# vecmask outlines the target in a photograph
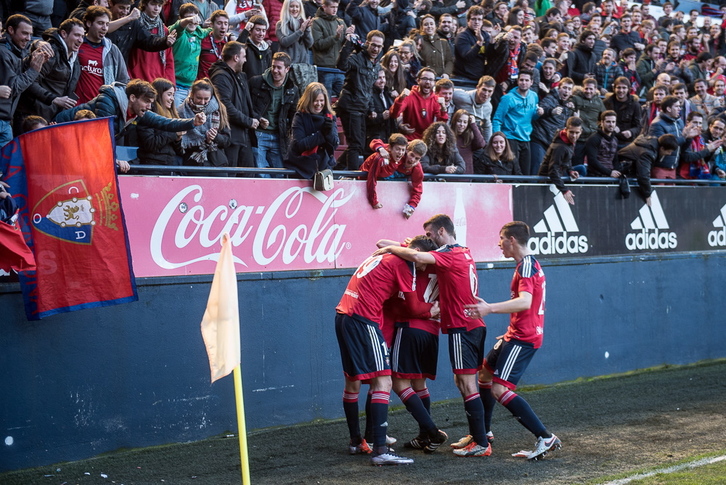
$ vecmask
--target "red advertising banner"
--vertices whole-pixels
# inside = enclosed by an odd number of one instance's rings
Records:
[[[272,179],[143,177],[130,176],[119,179],[128,228],[135,273],[137,277],[213,274],[223,233],[229,232],[234,249],[236,272],[303,270],[355,267],[375,250],[376,241],[383,238],[399,240],[422,233],[422,224],[431,216],[440,213],[450,214],[455,223],[459,244],[470,246],[476,261],[496,261],[502,258],[498,244],[498,231],[504,223],[512,220],[511,185],[425,182],[421,204],[409,220],[401,213],[408,198],[408,184],[404,182],[379,182],[378,193],[384,208],[373,210],[367,201],[365,181],[335,181],[335,189],[324,192],[313,191],[308,181]]]

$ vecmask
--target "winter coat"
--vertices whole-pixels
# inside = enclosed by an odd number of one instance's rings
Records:
[[[336,35],[337,28],[341,25],[345,28],[345,22],[339,17],[326,14],[321,7],[318,10],[313,21],[311,29],[312,29],[313,43],[312,47],[314,64],[320,67],[334,68],[336,66],[339,54],[345,40],[344,32],[337,38]]]
[[[82,109],[90,110],[98,117],[114,117],[114,131],[117,141],[126,135],[124,131],[132,121],[137,125],[142,125],[175,132],[188,131],[194,127],[194,119],[169,119],[150,111],[146,111],[143,116],[127,120],[128,110],[128,98],[125,92],[125,83],[115,83],[111,85],[105,85],[100,88],[99,95],[88,102],[77,106],[71,109],[62,111],[56,116],[55,121],[60,122],[73,121],[75,114]]]
[[[585,98],[584,93],[581,91],[574,94],[572,98],[576,111],[579,111],[579,116],[583,121],[581,138],[585,139],[588,137],[598,129],[598,119],[601,112],[605,110],[604,104],[600,97],[596,94],[590,99]]]
[[[296,112],[292,122],[290,146],[283,164],[287,168],[295,170],[301,178],[312,179],[316,171],[328,169],[332,169],[336,163],[334,153],[339,143],[335,118],[332,114],[320,115],[303,112]],[[332,120],[332,125],[329,120],[327,124],[332,127],[328,133],[324,133],[324,128],[326,124],[326,118]]]
[[[540,102],[539,107],[543,108],[544,112],[541,116],[532,123],[533,127],[531,137],[531,141],[536,142],[547,148],[558,131],[564,128],[567,120],[572,114],[572,110],[566,106],[572,100],[563,101],[560,96],[559,89],[555,88],[550,91]],[[562,113],[558,115],[554,114],[553,110],[558,107],[563,107]]]
[[[659,71],[653,72],[656,67],[656,62],[650,57],[647,54],[643,53],[636,64],[636,70],[640,78],[644,92],[647,92],[650,88],[654,86]]]
[[[647,135],[639,135],[632,143],[619,150],[618,155],[621,166],[619,170],[629,172],[629,166],[633,167],[637,179],[640,192],[645,199],[649,198],[652,193],[652,188],[650,180],[651,168],[659,157],[659,152],[658,137]]]
[[[488,34],[482,31],[482,35],[485,41],[481,47],[477,43],[477,37],[471,29],[467,28],[456,36],[455,45],[454,73],[457,77],[461,77],[472,80],[477,81],[486,73],[486,52],[490,45]]]
[[[379,65],[377,61],[372,61],[365,50],[354,52],[354,43],[346,40],[341,50],[337,65],[338,69],[346,72],[344,84],[339,97],[336,108],[349,112],[362,113],[367,112],[372,94],[372,87],[378,75]]]
[[[438,78],[445,74],[451,77],[453,73],[454,58],[447,41],[435,34],[432,36],[422,36],[422,43],[419,53],[422,59],[422,64],[433,69]]]
[[[283,96],[276,122],[278,129],[278,140],[280,148],[280,153],[287,153],[289,142],[288,132],[292,121],[299,98],[299,92],[289,73],[283,84]],[[253,117],[258,119],[264,115],[272,101],[272,91],[273,87],[270,68],[263,75],[254,77],[249,80],[249,89],[253,105]]]
[[[639,135],[642,127],[642,110],[637,96],[633,95],[629,95],[627,101],[623,102],[618,101],[614,93],[609,93],[605,98],[603,102],[606,109],[615,111],[617,115],[617,124],[619,131],[616,136],[620,143],[630,143]],[[631,135],[628,139],[621,134],[625,131],[630,131]]]
[[[141,79],[150,82],[157,78],[164,78],[175,84],[176,80],[174,57],[172,47],[168,47],[164,53],[164,62],[162,62],[162,51],[156,52],[152,52],[137,48],[133,48],[129,57],[128,68],[129,74],[132,79]],[[162,38],[168,34],[168,29],[164,26],[164,31],[159,34],[151,34]]]
[[[152,34],[142,27],[138,18],[122,26],[115,31],[107,35],[108,39],[112,41],[118,48],[122,55],[125,62],[128,63],[129,57],[133,48],[135,48],[150,52],[159,52],[168,48],[165,36],[157,36]]]
[[[253,125],[254,109],[246,75],[242,73],[236,73],[223,61],[217,61],[209,69],[211,82],[215,86],[221,102],[225,105],[231,130],[232,145],[241,145],[248,148],[252,146],[251,140],[255,140]]]
[[[637,32],[633,31],[626,33],[621,31],[613,36],[610,43],[610,47],[616,50],[618,54],[627,48],[631,48],[635,49],[635,44],[638,43],[644,44],[645,43]]]
[[[588,73],[594,73],[594,71],[597,59],[592,49],[591,49],[582,43],[578,43],[575,48],[575,49],[568,53],[567,60],[567,70],[568,74],[574,81],[576,85],[581,85],[583,81]]]
[[[137,129],[139,148],[137,154],[141,164],[154,165],[177,165],[177,161],[176,157],[182,155],[181,143],[177,133],[159,129],[148,126],[138,125]]]
[[[547,176],[550,183],[554,184],[563,194],[569,191],[565,186],[562,177],[569,176],[569,172],[573,170],[571,163],[574,151],[574,145],[569,142],[565,130],[561,130],[555,137],[547,150],[543,161],[539,170],[539,176]]]
[[[378,30],[388,36],[391,31],[391,25],[385,17],[379,15],[378,11],[367,5],[361,6],[362,0],[352,0],[346,8],[346,12],[351,18],[352,24],[356,26],[356,33],[361,39],[365,39],[368,33],[373,30]]]
[[[585,154],[588,166],[587,170],[589,176],[602,177],[609,177],[612,171],[617,169],[619,166],[617,154],[618,150],[618,139],[612,134],[608,136],[602,130],[598,130],[585,141]]]
[[[0,98],[0,120],[11,123],[20,99],[20,95],[34,83],[39,76],[39,72],[29,67],[22,61],[26,53],[21,50],[6,37],[4,35],[0,40],[0,85],[6,85],[12,89],[10,98]]]
[[[74,93],[80,74],[80,68],[76,56],[69,60],[69,53],[66,46],[57,29],[53,28],[46,31],[43,35],[43,40],[47,41],[53,49],[55,55],[44,63],[40,75],[32,85],[22,94],[18,110],[25,115],[38,115],[49,121],[54,118],[61,108],[53,104],[53,100],[57,97],[70,96]]]
[[[282,24],[278,20],[276,30],[279,41],[280,51],[287,53],[291,58],[293,63],[303,63],[307,64],[309,61],[310,50],[313,44],[313,38],[311,28],[304,31],[299,30],[299,25],[294,26],[290,26],[291,33],[287,35],[283,35]]]
[[[447,173],[446,170],[449,166],[455,166],[456,169],[455,174],[464,174],[467,165],[456,147],[451,147],[453,148],[447,160],[433,160],[430,155],[430,151],[421,159],[421,163],[424,173],[441,174]]]
[[[622,69],[615,61],[606,67],[602,62],[597,62],[595,66],[594,74],[599,88],[612,92],[612,89],[615,79],[624,75]]]
[[[502,32],[496,36],[493,42],[486,47],[486,64],[485,73],[494,77],[497,81],[501,80],[499,75],[501,71],[506,65],[510,56],[510,49],[508,41],[506,38],[506,32]],[[517,66],[521,65],[524,61],[527,50],[526,44],[521,42],[517,62]]]
[[[259,47],[250,41],[245,42],[246,52],[246,61],[243,67],[243,72],[246,74],[248,79],[261,75],[271,66],[272,60],[272,51],[269,45],[265,40]],[[241,39],[247,31],[246,28]]]
[[[369,113],[376,113],[376,118],[366,117],[366,145],[374,139],[380,139],[387,140],[396,127],[396,122],[395,118],[389,115],[388,119],[383,119],[383,112],[389,109],[389,114],[393,104],[393,101],[388,90],[384,89],[383,94],[375,85],[373,88],[373,94],[369,108]],[[385,105],[380,95],[382,94],[386,101]]]
[[[476,164],[474,168],[474,173],[478,174],[501,175],[521,175],[521,169],[516,158],[510,161],[493,160],[485,153],[482,157],[480,163]]]

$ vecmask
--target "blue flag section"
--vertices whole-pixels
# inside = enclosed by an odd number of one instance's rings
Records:
[[[27,318],[32,321],[58,313],[134,301],[138,299],[131,261],[131,256],[115,170],[113,127],[110,118],[104,118],[50,126],[21,135],[3,148],[0,167],[18,202],[24,235],[37,260],[37,270],[19,272]]]

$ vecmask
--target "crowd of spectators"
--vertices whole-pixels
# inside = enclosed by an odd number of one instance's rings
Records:
[[[292,168],[303,178],[329,167],[370,170],[381,178],[419,177],[418,173],[447,174],[539,175],[549,177],[571,204],[575,201],[563,178],[636,176],[644,199],[650,199],[650,178],[726,179],[726,158],[722,147],[726,113],[726,18],[674,12],[669,1],[661,5],[663,14],[654,19],[649,3],[570,0],[484,0],[478,4],[468,0],[232,0],[222,5],[209,0],[83,0],[79,3],[35,0],[3,6],[4,33],[0,41],[0,145],[32,127],[94,116],[114,116],[116,144],[138,148],[138,163],[170,166],[181,174],[187,166],[216,166],[225,177],[224,167]],[[421,159],[419,169],[406,161],[407,152]],[[411,214],[417,201],[415,196],[404,210]],[[373,193],[369,194],[372,207],[382,206]]]

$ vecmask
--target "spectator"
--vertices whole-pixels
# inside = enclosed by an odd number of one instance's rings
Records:
[[[587,175],[594,177],[607,177],[618,178],[622,175],[617,169],[619,165],[617,157],[618,147],[618,140],[615,136],[615,132],[617,127],[617,115],[615,111],[609,110],[601,112],[598,130],[589,137],[585,143],[585,154],[588,162],[587,169]]]
[[[116,21],[116,28],[112,31],[109,27],[106,37],[120,50],[124,60],[127,64],[133,48],[154,52],[164,51],[174,43],[175,37],[168,39],[164,36],[152,35],[148,30],[144,28],[140,22],[140,12],[135,8],[132,15],[132,0],[110,0],[111,21]],[[123,25],[118,24],[123,21]]]
[[[265,24],[269,26],[269,22],[267,18],[267,13],[259,1],[251,0],[230,0],[225,4],[224,9],[230,18],[236,20],[233,23],[238,25],[231,32],[232,37],[238,41],[244,43],[247,39],[242,37],[246,28],[250,28],[249,24],[254,16],[262,16],[265,20]],[[215,7],[214,9],[209,11],[208,15],[219,7]],[[250,52],[246,52],[248,60]],[[203,18],[206,18],[202,13]]]
[[[280,46],[280,51],[285,52],[290,56],[293,64],[309,63],[310,57],[310,50],[313,44],[313,37],[311,29],[313,18],[306,18],[305,14],[303,10],[301,0],[285,0],[282,7],[280,20],[277,24],[276,31]]]
[[[489,143],[485,149],[480,164],[475,164],[475,173],[480,174],[503,175],[521,175],[522,173],[516,158],[510,147],[507,137],[501,132],[495,132],[492,136]]]
[[[632,30],[632,17],[627,14],[620,18],[620,32],[614,35],[611,41],[610,46],[619,53],[627,48],[632,48],[638,51],[643,51],[645,46],[638,32]]]
[[[414,212],[420,201],[423,190],[423,181],[424,175],[420,162],[427,150],[426,144],[421,140],[410,141],[406,144],[406,139],[403,135],[395,133],[390,137],[387,147],[381,140],[373,140],[370,145],[374,152],[361,167],[362,171],[368,172],[367,185],[368,201],[374,209],[381,209],[384,205],[378,201],[376,190],[376,181],[380,179],[410,179],[410,194],[408,202],[404,206],[402,212],[405,218],[409,218]]]
[[[450,121],[456,108],[453,102],[454,84],[450,79],[442,78],[435,82],[434,93],[439,100],[443,100],[443,107],[447,114]]]
[[[457,109],[463,109],[473,115],[486,143],[492,134],[491,118],[492,112],[491,97],[494,91],[496,84],[495,80],[490,76],[482,76],[479,80],[476,89],[467,91],[458,88],[454,90],[454,103]]]
[[[31,115],[24,118],[20,126],[19,134],[23,134],[48,126],[48,123],[46,119],[40,116],[35,115]]]
[[[619,65],[623,72],[623,76],[627,78],[630,84],[630,91],[632,94],[636,94],[640,92],[642,85],[641,80],[636,67],[636,53],[634,49],[628,48],[621,52]]]
[[[597,130],[598,126],[598,121],[600,113],[606,109],[603,102],[598,95],[597,82],[594,78],[586,78],[583,83],[583,89],[573,94],[573,101],[575,109],[582,121],[582,140],[577,143],[573,160],[573,165],[579,165],[583,163],[584,159],[584,140]]]
[[[246,43],[246,57],[247,61],[244,65],[244,72],[249,79],[260,75],[270,67],[273,56],[270,46],[265,39],[268,27],[267,19],[261,15],[257,15],[250,18],[247,28],[243,31],[238,40],[239,42]]]
[[[492,104],[496,111],[499,100],[508,91],[510,80],[517,80],[520,72],[519,66],[524,62],[526,53],[526,46],[521,41],[521,28],[514,26],[507,32],[502,32],[495,37],[492,43],[493,44],[487,51],[487,74],[491,75],[497,83],[492,99]],[[529,75],[534,75],[531,71]],[[534,82],[533,78],[529,80]]]
[[[482,28],[484,20],[484,10],[478,6],[473,6],[466,12],[467,28],[459,33],[456,37],[455,45],[454,73],[457,77],[461,77],[472,80],[479,80],[485,73],[486,53],[490,40],[489,36]]]
[[[582,84],[585,79],[591,77],[595,70],[595,66],[597,59],[593,51],[595,43],[595,34],[590,30],[584,30],[580,37],[580,41],[572,52],[567,57],[567,70],[568,74],[574,81],[578,85]]]
[[[682,83],[678,83],[671,86],[671,94],[677,97],[681,104],[681,113],[680,118],[685,124],[691,112],[695,111],[695,108],[688,98],[688,91],[686,85]]]
[[[139,48],[132,49],[128,61],[128,69],[130,77],[134,79],[141,79],[150,82],[157,78],[165,78],[175,83],[175,73],[173,47],[169,47],[158,52],[152,52]],[[163,6],[166,0],[142,0],[140,4],[141,13],[138,21],[141,28],[154,38],[168,38],[169,32],[168,28],[164,25],[160,15]],[[170,39],[175,41],[177,35],[175,30]]]
[[[16,11],[24,15],[31,22],[32,34],[33,37],[40,37],[44,31],[53,27],[51,20],[51,15],[53,12],[54,0],[25,0],[18,3]]]
[[[690,100],[693,104],[695,110],[701,113],[707,121],[715,113],[717,109],[722,107],[718,98],[708,93],[708,82],[704,79],[697,79],[694,84],[695,96],[691,97]]]
[[[246,57],[246,50],[243,44],[235,41],[226,43],[222,51],[222,60],[214,63],[210,69],[210,79],[219,95],[219,99],[226,109],[230,126],[231,140],[225,151],[230,167],[255,167],[255,162],[253,145],[252,141],[255,137],[254,130],[259,127],[259,121],[255,116],[247,76],[242,72]]]
[[[640,135],[630,144],[619,151],[618,155],[621,166],[621,173],[636,177],[639,189],[646,203],[650,206],[652,190],[651,181],[651,169],[661,166],[665,163],[669,166],[670,162],[664,162],[664,159],[673,159],[673,154],[679,147],[675,135],[667,134],[659,137],[648,135]]]
[[[677,176],[683,179],[711,179],[711,174],[709,161],[718,149],[720,149],[723,143],[723,138],[707,141],[700,133],[703,122],[703,117],[698,111],[690,112],[687,123],[698,127],[698,133],[693,136],[685,147],[680,157]]]
[[[284,0],[262,0],[262,9],[265,13],[269,24],[269,28],[267,33],[273,52],[276,52],[280,50],[278,29],[277,30],[277,25],[281,18]],[[301,12],[304,13],[305,17],[312,20],[313,19],[318,8],[317,4],[314,1],[315,8],[309,16],[303,5],[303,0],[299,0]]]
[[[323,4],[318,10],[312,24],[313,43],[312,48],[314,63],[320,68],[335,69],[340,52],[346,35],[354,33],[354,26],[346,27],[344,20],[336,15],[339,4],[337,0],[323,0]],[[337,98],[343,85],[344,74],[335,72],[324,72],[319,69],[318,76],[319,80],[326,88],[331,97]]]
[[[548,58],[543,61],[540,70],[540,80],[537,89],[538,97],[541,99],[551,92],[552,89],[561,82],[562,76],[558,71],[558,61],[553,58]]]
[[[128,146],[138,146],[136,128],[140,126],[148,126],[167,131],[178,132],[190,130],[195,126],[203,124],[206,119],[204,113],[195,114],[191,119],[172,120],[149,111],[155,99],[157,92],[151,84],[145,81],[136,79],[131,81],[126,85],[118,83],[103,86],[97,96],[87,103],[78,105],[71,109],[63,111],[57,115],[55,121],[60,122],[72,121],[76,113],[82,110],[90,110],[98,117],[113,117],[114,131],[117,143]]]
[[[228,162],[224,149],[230,144],[230,130],[225,106],[220,102],[213,85],[206,79],[194,81],[186,100],[178,107],[180,116],[192,117],[199,113],[205,113],[205,123],[185,132],[181,141],[185,166],[226,167]]]
[[[81,21],[74,19],[68,19],[61,23],[59,29],[51,28],[43,34],[43,38],[53,50],[54,54],[42,67],[40,74],[22,95],[18,107],[18,112],[22,115],[38,115],[47,120],[51,120],[62,110],[71,108],[77,104],[73,94],[80,75],[80,65],[75,61],[80,46],[83,41],[84,29]]]
[[[290,147],[284,162],[285,167],[296,171],[301,178],[312,179],[316,171],[331,169],[335,166],[334,152],[339,143],[335,117],[331,108],[327,91],[321,83],[314,82],[308,85],[301,96],[292,123]]]
[[[575,145],[582,134],[582,127],[583,123],[581,119],[573,116],[567,120],[565,128],[555,137],[547,151],[543,162],[539,170],[539,175],[548,177],[550,183],[554,184],[569,204],[574,205],[574,194],[564,184],[561,177],[568,176],[575,181],[579,176],[579,172],[574,169],[572,165],[573,154]]]
[[[249,82],[249,88],[253,103],[255,118],[259,119],[259,125],[256,132],[257,144],[254,150],[256,164],[258,168],[283,168],[282,156],[287,153],[289,141],[288,133],[294,114],[295,108],[299,100],[299,92],[289,74],[291,59],[285,52],[277,52],[272,59],[272,65],[262,75],[251,78]]]
[[[684,145],[686,141],[700,132],[701,126],[694,126],[690,124],[684,127],[684,122],[680,119],[681,105],[680,100],[675,96],[670,95],[663,98],[660,107],[660,113],[653,121],[649,129],[648,134],[657,137],[666,134],[670,134],[674,135],[678,146],[672,156],[664,158],[652,168],[651,175],[654,178],[665,179],[676,179],[676,169],[680,156],[680,147]]]
[[[465,162],[458,151],[455,135],[449,126],[444,122],[439,121],[432,124],[423,132],[423,140],[426,144],[427,148],[426,154],[421,161],[422,168],[425,173],[442,174],[462,174],[465,170]]]
[[[422,64],[433,69],[437,77],[449,78],[453,73],[453,67],[454,61],[452,52],[447,41],[439,37],[436,31],[436,24],[433,15],[425,15],[421,20],[421,29],[423,34],[420,53],[422,60]]]
[[[726,154],[724,151],[723,147],[718,147],[710,159],[709,170],[714,180],[726,180]],[[712,118],[709,123],[708,131],[704,139],[707,143],[713,141],[723,139],[724,134],[726,131],[726,122],[719,118]]]
[[[679,41],[671,41],[668,45],[666,64],[664,70],[671,78],[672,83],[682,82],[688,84],[692,82],[691,73],[688,68],[688,61],[684,59],[681,54],[681,45]],[[674,81],[673,78],[678,78],[680,81]]]
[[[421,64],[416,43],[411,39],[406,39],[398,46],[398,50],[401,63],[400,67],[404,70],[406,82],[406,87],[411,88],[416,85],[417,74],[421,68]]]
[[[623,75],[623,71],[617,63],[615,51],[609,48],[603,51],[602,57],[595,67],[595,78],[600,88],[600,95],[604,96],[613,91],[612,90],[614,80]]]
[[[611,93],[606,96],[603,103],[606,109],[616,112],[616,121],[617,129],[615,133],[620,148],[632,142],[635,138],[640,133],[642,124],[642,112],[638,97],[631,93],[630,84],[629,80],[625,77],[620,77],[615,80],[614,87],[614,93]]]
[[[211,0],[190,0],[189,3],[191,3],[196,7],[201,20],[205,21],[210,18],[211,14],[222,7],[222,6]],[[163,10],[167,25],[171,25],[179,20],[180,12],[180,8],[187,0],[171,0]],[[235,14],[231,13],[230,16],[231,19]]]
[[[373,30],[369,33],[364,44],[360,50],[356,50],[356,44],[352,34],[348,34],[346,42],[343,46],[338,62],[338,68],[346,73],[345,82],[336,106],[336,112],[341,119],[348,147],[339,160],[339,164],[351,170],[357,170],[362,163],[363,145],[365,141],[365,120],[368,113],[372,91],[372,87],[378,75],[379,70],[377,60],[383,47],[385,38],[382,32]]]
[[[417,77],[418,83],[409,93],[405,91],[396,98],[391,109],[391,116],[397,120],[402,115],[402,123],[400,127],[409,140],[420,139],[425,129],[429,127],[433,122],[441,120],[449,120],[443,101],[434,95],[433,89],[435,81],[435,72],[427,67],[420,70]]]
[[[531,174],[530,167],[530,137],[532,130],[532,123],[535,118],[543,113],[542,109],[538,107],[538,97],[530,88],[532,84],[532,73],[528,71],[521,71],[518,78],[518,88],[505,95],[501,100],[492,121],[492,131],[503,131],[509,141],[517,163],[525,175]]]
[[[710,73],[709,67],[713,58],[713,57],[709,52],[705,51],[699,53],[696,58],[689,63],[689,69],[694,83],[698,80],[708,80]]]
[[[476,123],[476,118],[463,109],[459,109],[454,114],[451,121],[451,125],[456,136],[457,148],[465,163],[465,168],[464,173],[473,174],[475,165],[474,158],[476,153],[479,159],[482,155],[481,150],[487,145]]]
[[[84,17],[84,24],[86,28],[86,36],[78,51],[78,61],[80,65],[80,75],[75,92],[78,103],[84,103],[97,96],[102,85],[110,85],[116,82],[124,84],[128,82],[129,78],[124,59],[120,51],[106,36],[111,15],[110,11],[103,7],[93,6],[88,8]]]
[[[351,0],[346,8],[346,12],[351,20],[351,24],[355,26],[355,33],[361,37],[367,37],[368,33],[372,31],[378,31],[384,34],[391,34],[391,26],[387,18],[382,18],[378,11],[380,0],[367,0],[364,5],[362,0]]]
[[[636,65],[636,70],[640,77],[644,91],[646,92],[655,85],[655,81],[657,76],[660,72],[663,63],[660,59],[661,52],[659,47],[654,44],[648,44]]]
[[[407,87],[406,78],[406,74],[404,70],[401,66],[400,56],[396,50],[390,50],[381,58],[381,64],[386,74],[386,84],[390,89],[390,93],[393,98],[398,97]]]
[[[552,141],[558,132],[564,128],[567,120],[574,114],[574,104],[571,100],[574,84],[571,78],[563,78],[558,87],[554,89],[542,99],[538,106],[542,109],[542,115],[532,123],[533,127],[530,146],[531,155],[530,170],[532,174],[539,172],[539,168]]]
[[[205,29],[201,27],[202,20],[200,16],[198,7],[192,3],[184,3],[179,9],[179,20],[170,26],[169,30],[177,33],[177,41],[173,46],[173,52],[176,83],[175,102],[179,105],[186,99],[191,86],[197,78],[199,66],[199,57],[201,53],[201,41],[211,33],[211,28]]]
[[[180,166],[182,152],[181,143],[182,133],[159,129],[149,126],[137,126],[139,146],[137,155],[141,164],[152,165]],[[175,101],[175,84],[169,80],[157,77],[152,84],[153,88],[158,93],[152,106],[152,111],[158,115],[170,119],[179,119]],[[144,174],[153,175],[167,175],[169,172],[151,172],[145,171]]]
[[[440,38],[446,40],[449,44],[450,51],[453,57],[455,50],[455,41],[457,28],[457,23],[452,13],[442,13],[439,17],[439,23],[437,33]],[[465,4],[464,0],[459,0],[456,4],[452,5],[455,9],[457,4]],[[435,15],[432,8],[432,13],[436,18],[436,13]]]
[[[381,68],[373,87],[373,93],[369,114],[366,119],[366,152],[368,152],[368,148],[372,139],[388,139],[395,129],[396,121],[390,114],[390,110],[393,104],[393,100],[387,87],[386,82],[386,71]]]
[[[211,31],[202,39],[198,62],[197,79],[209,78],[209,69],[214,63],[222,60],[223,54],[223,49],[229,38],[229,18],[227,13],[223,10],[215,10],[212,14],[209,20],[211,27]]]

